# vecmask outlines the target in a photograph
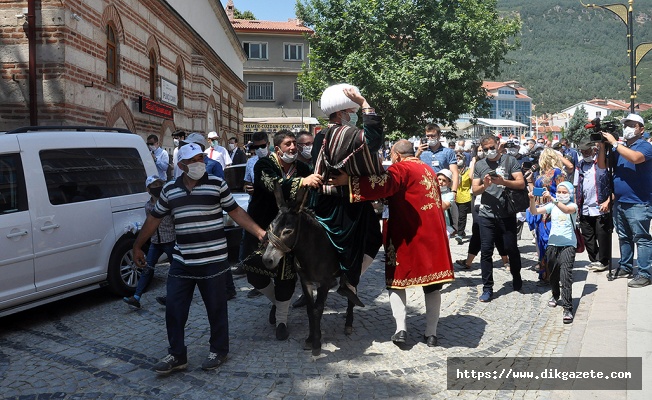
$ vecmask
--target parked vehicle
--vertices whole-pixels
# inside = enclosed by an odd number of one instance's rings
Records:
[[[244,175],[246,164],[229,165],[224,169],[225,179],[234,198],[238,205],[246,211],[248,206],[250,196],[244,190]],[[237,262],[242,239],[243,230],[225,211],[224,216],[224,223],[230,262]]]
[[[123,129],[88,127],[29,127],[0,134],[0,316],[6,315],[106,285],[115,293],[122,296],[132,295],[140,272],[132,265],[131,250],[135,237],[145,218],[144,205],[149,197],[144,188],[146,176],[156,174],[157,170],[142,138]]]

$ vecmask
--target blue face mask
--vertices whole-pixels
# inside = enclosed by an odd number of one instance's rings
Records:
[[[349,117],[349,120],[348,125],[352,126],[356,126],[356,125],[358,121],[358,117],[357,113],[348,113]]]

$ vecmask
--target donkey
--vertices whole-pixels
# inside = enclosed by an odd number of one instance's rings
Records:
[[[330,241],[325,230],[317,220],[311,210],[303,208],[310,189],[303,187],[297,190],[297,201],[289,205],[285,202],[280,185],[276,184],[274,192],[279,210],[278,214],[269,226],[267,232],[269,240],[263,255],[263,262],[268,269],[274,269],[282,257],[291,250],[295,258],[295,266],[300,277],[303,292],[307,299],[307,310],[309,322],[309,335],[304,344],[304,349],[311,350],[314,357],[321,353],[321,320],[329,289],[333,280],[341,274],[337,251]],[[350,334],[352,330],[354,303],[348,299],[345,327],[345,333]],[[314,294],[315,288],[317,293],[316,298]]]

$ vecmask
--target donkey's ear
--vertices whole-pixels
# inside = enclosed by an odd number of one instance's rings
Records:
[[[281,185],[278,181],[274,181],[274,193],[277,205],[279,208],[286,207],[287,207],[287,205],[284,198]]]

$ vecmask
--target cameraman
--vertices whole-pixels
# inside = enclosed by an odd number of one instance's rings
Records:
[[[652,237],[649,232],[652,215],[652,196],[650,188],[652,187],[652,145],[641,138],[644,132],[644,120],[640,115],[630,114],[620,122],[624,125],[623,135],[627,145],[621,145],[611,133],[602,132],[604,141],[597,144],[599,149],[598,158],[598,166],[605,169],[608,162],[613,168],[613,179],[615,203],[613,208],[614,222],[619,241],[621,257],[619,262],[620,267],[615,277],[632,275],[633,267],[634,246],[636,243],[638,255],[638,273],[627,285],[632,288],[645,287],[651,283]],[[606,158],[606,145],[611,147],[610,156]]]

